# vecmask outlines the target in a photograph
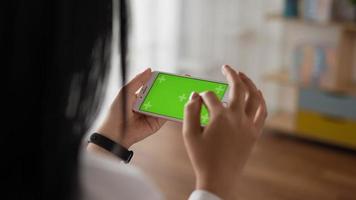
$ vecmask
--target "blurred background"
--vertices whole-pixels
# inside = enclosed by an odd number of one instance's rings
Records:
[[[131,22],[129,68],[129,79],[147,67],[162,71],[184,74],[219,80],[224,80],[220,70],[222,64],[228,64],[248,75],[263,92],[268,104],[269,115],[264,134],[255,149],[241,178],[241,186],[235,190],[242,199],[356,199],[356,16],[356,1],[349,0],[221,0],[131,0]],[[136,153],[132,162],[152,178],[168,199],[186,199],[194,187],[194,176],[182,142],[181,133],[181,124],[169,122],[157,134],[134,146]],[[113,67],[103,114],[119,89],[118,56],[112,56]],[[118,55],[117,49],[113,49],[114,55]],[[98,118],[99,123],[102,119],[102,114]],[[117,31],[117,24],[113,25]]]

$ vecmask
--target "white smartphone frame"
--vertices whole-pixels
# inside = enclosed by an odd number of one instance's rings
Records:
[[[166,119],[172,121],[180,122],[184,121],[176,118],[149,112],[147,112],[139,110],[139,109],[141,105],[144,101],[159,73],[162,73],[170,75],[178,76],[186,78],[196,79],[206,81],[214,82],[219,83],[226,84],[228,85],[224,95],[221,101],[226,107],[228,100],[228,96],[230,88],[228,84],[228,83],[225,82],[208,79],[201,78],[192,76],[183,75],[158,71],[154,71],[153,70],[152,75],[148,81],[142,86],[137,96],[137,98],[134,104],[133,109],[135,112],[147,115]]]

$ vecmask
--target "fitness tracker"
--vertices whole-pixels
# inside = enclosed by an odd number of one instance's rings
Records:
[[[133,156],[133,151],[131,151],[127,149],[119,144],[104,136],[98,133],[93,133],[90,137],[88,141],[88,143],[92,143],[97,145],[114,154],[121,159],[126,163],[129,163],[131,159]]]

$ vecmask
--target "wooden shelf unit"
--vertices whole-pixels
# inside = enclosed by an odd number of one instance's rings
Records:
[[[291,24],[324,28],[325,27],[334,27],[339,28],[341,32],[337,49],[338,57],[336,65],[337,70],[333,72],[335,76],[335,84],[328,86],[312,86],[329,93],[335,93],[349,96],[356,96],[356,84],[352,77],[354,61],[353,57],[356,52],[355,43],[356,45],[356,23],[352,22],[343,22],[333,21],[325,23],[321,23],[313,21],[306,20],[299,17],[292,18],[286,17],[280,14],[268,14],[266,17],[267,20],[275,20]],[[346,147],[348,146],[344,143],[326,139],[322,137],[317,137],[316,135],[300,132],[297,125],[297,112],[301,111],[295,111],[296,113],[290,112],[280,111],[271,114],[266,121],[266,129],[272,130],[305,138],[322,142],[355,149],[355,145]],[[265,74],[262,78],[263,81],[272,83],[287,87],[298,89],[310,86],[311,85],[305,85],[292,78],[288,67],[284,66],[278,71]]]
[[[346,22],[332,21],[325,23],[316,22],[311,20],[306,20],[302,18],[298,17],[284,17],[284,16],[280,14],[271,13],[266,15],[266,19],[269,20],[280,20],[284,22],[300,24],[313,26],[326,27],[338,27],[344,29],[342,30],[352,31],[356,32],[356,23],[352,22]]]
[[[288,71],[284,70],[283,71],[279,71],[271,73],[265,74],[262,78],[264,81],[271,82],[285,86],[292,87],[307,87],[307,85],[303,85],[291,79]],[[352,95],[356,96],[356,85],[350,85],[348,86],[338,87],[334,87],[332,88],[328,87],[318,86],[321,90],[332,93],[342,93],[348,95]]]

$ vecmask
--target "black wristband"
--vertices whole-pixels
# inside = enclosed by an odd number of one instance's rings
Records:
[[[130,161],[133,156],[133,151],[131,151],[127,149],[119,144],[104,136],[98,133],[93,133],[90,137],[88,141],[90,143],[96,144],[97,145],[114,154],[124,161],[126,163],[130,162]]]

